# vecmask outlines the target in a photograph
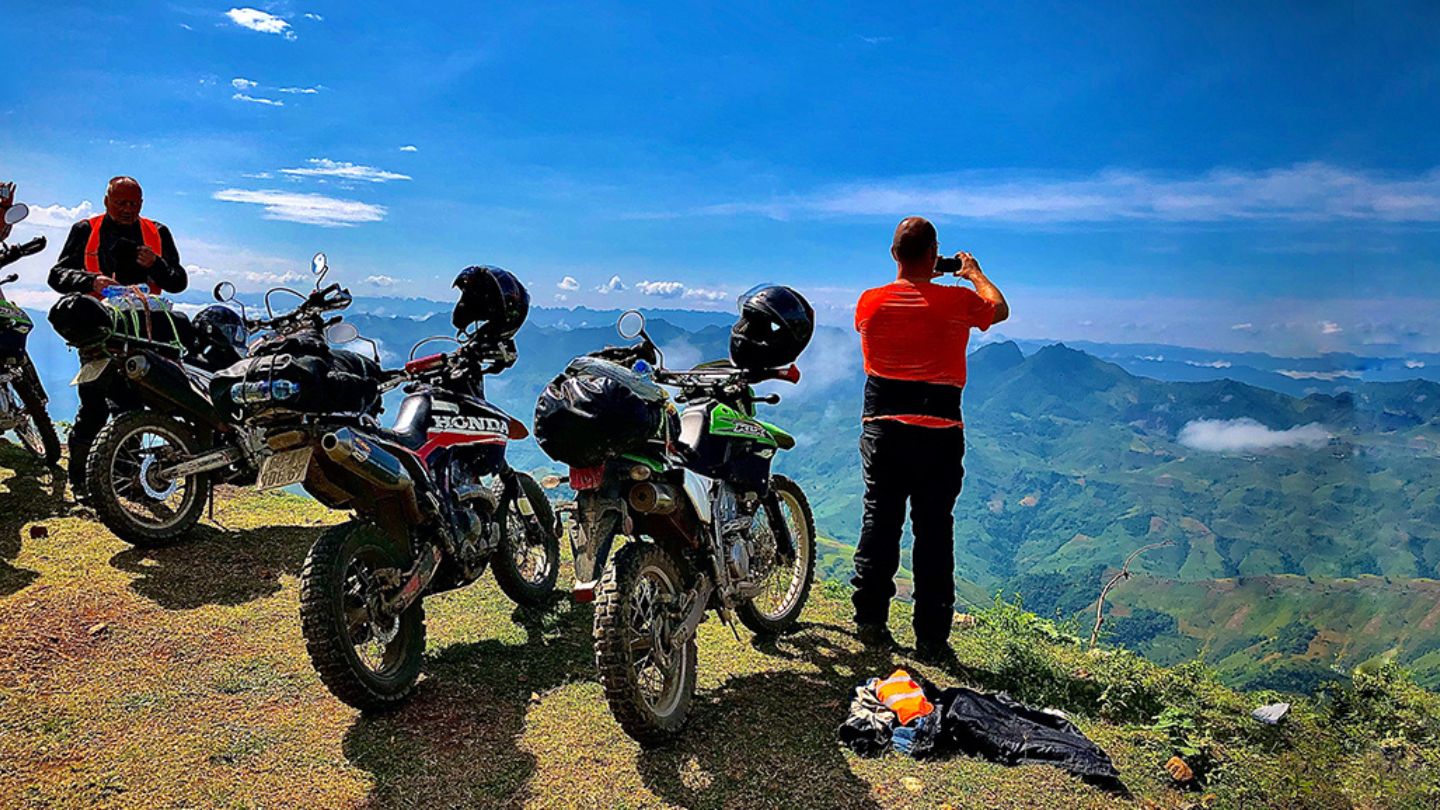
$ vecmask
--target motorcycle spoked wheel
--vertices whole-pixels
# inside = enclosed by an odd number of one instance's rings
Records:
[[[110,421],[98,434],[86,462],[86,488],[100,521],[123,541],[138,547],[157,547],[173,542],[198,522],[209,499],[212,483],[208,473],[197,473],[172,481],[159,480],[153,473],[157,466],[195,457],[201,446],[187,425],[156,411],[142,410],[124,414]]]
[[[517,473],[519,483],[534,512],[534,521],[520,515],[518,503],[511,503],[502,522],[503,535],[491,561],[497,582],[506,596],[519,605],[531,607],[543,605],[555,588],[560,565],[559,537],[552,508],[544,491],[529,474]]]
[[[681,619],[665,606],[685,592],[680,568],[672,556],[661,547],[648,542],[632,542],[619,549],[601,581],[595,615],[595,647],[597,664],[609,707],[626,733],[645,746],[664,742],[680,730],[686,720],[695,689],[697,665],[697,645],[693,636],[682,645],[673,645],[668,638]]]
[[[379,569],[408,569],[408,560],[378,528],[355,520],[326,530],[311,548],[300,575],[302,632],[311,662],[326,687],[344,703],[366,712],[394,707],[410,695],[419,677],[426,634],[422,601],[418,599],[399,616],[385,616],[376,609],[382,595],[374,576]]]
[[[61,446],[55,428],[45,407],[42,394],[29,382],[22,379],[11,382],[16,403],[15,409],[22,419],[13,430],[23,445],[50,466],[57,465],[61,455]],[[13,396],[7,391],[4,396]]]
[[[761,635],[777,635],[792,629],[799,617],[808,598],[814,576],[816,543],[813,516],[805,494],[798,484],[785,476],[775,475],[772,480],[772,491],[776,494],[781,520],[788,526],[794,547],[794,557],[788,562],[774,559],[775,541],[770,527],[768,510],[773,507],[768,502],[757,514],[755,531],[761,533],[755,537],[761,543],[769,540],[770,564],[759,579],[760,592],[737,607],[737,616],[751,631]]]

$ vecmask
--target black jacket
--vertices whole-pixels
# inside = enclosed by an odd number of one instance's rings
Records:
[[[188,287],[187,273],[181,264],[173,237],[165,225],[156,223],[163,249],[150,268],[142,268],[134,261],[134,248],[144,243],[139,222],[128,226],[119,224],[107,216],[102,222],[98,257],[101,273],[126,286],[153,282],[166,292],[179,293]],[[89,220],[83,220],[73,225],[56,264],[50,272],[48,281],[51,288],[62,294],[91,292],[95,276],[85,270],[85,251],[91,232]]]

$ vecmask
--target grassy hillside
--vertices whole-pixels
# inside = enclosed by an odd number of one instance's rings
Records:
[[[834,586],[817,588],[799,633],[758,645],[711,620],[701,628],[700,694],[688,735],[673,747],[644,751],[622,735],[605,708],[589,655],[590,609],[560,598],[544,612],[517,612],[490,581],[426,602],[431,629],[424,679],[415,699],[397,713],[365,718],[329,697],[308,665],[298,628],[295,576],[310,542],[337,515],[294,496],[224,492],[215,517],[226,529],[205,528],[184,546],[150,552],[131,550],[93,522],[68,515],[52,480],[7,443],[0,442],[0,806],[414,807],[477,806],[584,807],[1121,807],[1135,802],[1097,791],[1051,768],[1004,768],[964,757],[919,764],[897,755],[865,761],[842,751],[832,740],[854,683],[908,659],[866,656],[848,633],[845,594]],[[1300,703],[1286,724],[1267,728],[1247,716],[1271,695],[1232,692],[1198,666],[1165,669],[1124,652],[1087,653],[1051,623],[1001,604],[955,638],[965,667],[952,673],[917,667],[939,681],[1008,690],[1023,700],[1065,709],[1113,756],[1137,802],[1157,807],[1400,807],[1440,801],[1440,701],[1385,668],[1320,704]],[[1210,771],[1203,791],[1174,789],[1160,765],[1178,750]]]

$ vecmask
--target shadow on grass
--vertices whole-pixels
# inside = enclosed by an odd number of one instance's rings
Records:
[[[830,625],[804,624],[794,633],[777,639],[758,639],[755,648],[771,655],[818,667],[820,672],[775,670],[732,678],[717,690],[699,693],[684,733],[670,745],[643,750],[638,764],[645,785],[667,801],[690,808],[773,806],[778,807],[877,808],[868,785],[854,776],[835,738],[836,729],[847,713],[849,694],[864,673],[878,671],[889,664],[889,657],[852,652],[814,631],[825,630],[845,634],[849,631]],[[699,666],[706,666],[703,649]]]
[[[492,640],[451,645],[426,658],[425,677],[412,699],[393,712],[360,717],[346,734],[342,747],[350,763],[373,774],[375,785],[366,807],[488,807],[521,805],[537,764],[533,755],[517,747],[532,696],[568,682],[595,678],[589,632],[594,613],[590,606],[571,604],[568,594],[556,593],[544,609],[516,609],[511,618],[526,630],[527,642],[517,645]]]
[[[325,527],[275,526],[255,530],[223,531],[202,524],[192,529],[184,540],[175,545],[151,549],[130,548],[113,556],[109,562],[112,566],[137,576],[131,587],[139,594],[169,609],[188,609],[210,604],[237,605],[278,593],[281,575],[297,575],[311,546]]]
[[[35,572],[15,567],[11,562],[19,555],[23,543],[22,530],[25,524],[62,515],[68,510],[64,500],[65,477],[58,468],[49,467],[27,450],[0,438],[0,468],[15,472],[2,485],[10,491],[0,494],[0,596],[5,596],[24,588],[39,575]]]

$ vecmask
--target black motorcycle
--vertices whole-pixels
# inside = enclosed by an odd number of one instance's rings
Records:
[[[281,351],[252,357],[216,376],[215,399],[242,413],[241,424],[264,447],[261,477],[278,486],[296,482],[325,506],[355,512],[355,519],[326,531],[311,548],[300,577],[302,629],[313,665],[330,692],[351,706],[369,711],[393,705],[407,697],[418,679],[426,639],[422,597],[470,584],[491,564],[502,590],[520,605],[540,605],[553,590],[559,567],[559,541],[549,503],[536,481],[506,463],[507,442],[529,436],[526,426],[484,399],[484,377],[508,369],[517,359],[509,334],[473,330],[460,336],[454,351],[411,358],[402,369],[392,371],[341,369],[324,352],[312,353],[303,333],[292,335]],[[376,422],[380,394],[404,385],[406,394],[389,429]],[[328,333],[332,343],[357,339],[353,327],[343,324]]]
[[[22,308],[6,299],[0,290],[0,434],[13,430],[24,446],[51,465],[58,463],[61,453],[60,441],[46,409],[47,397],[33,363],[26,350],[27,338],[33,327],[33,321]],[[46,247],[46,238],[38,236],[24,243],[8,247],[0,240],[0,269],[23,257],[34,255]],[[4,230],[25,218],[29,210],[22,204],[13,204],[4,209]],[[0,287],[17,281],[17,273],[0,277]]]

